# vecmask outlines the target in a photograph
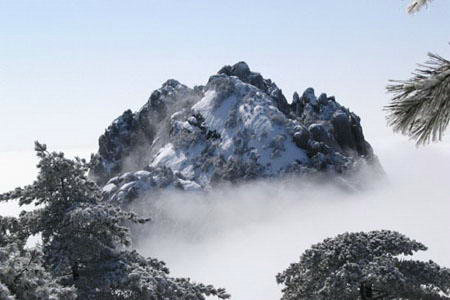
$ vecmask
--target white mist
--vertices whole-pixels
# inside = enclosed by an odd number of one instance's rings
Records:
[[[325,238],[347,231],[363,231],[379,229],[396,230],[429,246],[429,250],[416,256],[420,259],[432,259],[439,263],[450,267],[450,245],[448,234],[450,227],[450,185],[449,181],[450,161],[450,145],[444,144],[416,150],[410,143],[387,143],[376,149],[390,179],[363,192],[350,194],[330,186],[293,182],[262,181],[237,187],[226,187],[206,195],[167,192],[158,200],[152,200],[153,205],[139,206],[139,212],[153,214],[154,220],[140,235],[137,246],[142,254],[159,258],[166,261],[173,275],[187,276],[195,280],[227,288],[233,299],[260,300],[279,299],[281,287],[276,285],[275,275],[297,260],[305,249]]]

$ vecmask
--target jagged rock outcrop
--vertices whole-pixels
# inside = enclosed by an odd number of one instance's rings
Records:
[[[165,82],[160,89],[154,91],[147,102],[138,112],[134,113],[130,110],[126,111],[110,125],[99,139],[99,149],[97,155],[99,159],[91,174],[95,176],[99,182],[103,182],[125,170],[137,170],[145,166],[152,151],[150,151],[158,145],[152,145],[156,136],[162,138],[166,133],[167,117],[177,111],[190,106],[200,100],[203,95],[201,86],[191,89],[175,80],[172,79]]]
[[[225,66],[215,75],[211,76],[207,84],[191,89],[174,80],[169,80],[158,90],[154,91],[142,109],[134,113],[127,111],[113,122],[99,139],[99,149],[96,167],[90,172],[102,184],[106,183],[104,191],[112,199],[122,202],[132,200],[144,191],[155,190],[172,187],[187,190],[207,189],[216,183],[224,181],[231,182],[289,174],[322,173],[331,173],[335,176],[343,176],[365,164],[377,171],[381,169],[369,143],[365,141],[359,117],[325,94],[316,97],[313,89],[309,88],[300,96],[295,92],[292,102],[288,103],[281,90],[269,79],[265,79],[258,73],[252,72],[246,63],[241,62],[231,66]]]

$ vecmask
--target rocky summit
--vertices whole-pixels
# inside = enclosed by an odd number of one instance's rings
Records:
[[[251,70],[244,61],[231,66],[224,66],[217,74],[210,77],[206,85],[190,88],[172,79],[164,83],[160,89],[154,91],[145,105],[137,113],[127,110],[110,125],[99,139],[99,149],[96,155],[96,164],[90,173],[103,187],[105,194],[113,200],[123,203],[132,200],[144,192],[168,188],[177,188],[183,190],[201,190],[208,189],[221,182],[240,182],[258,178],[279,177],[295,174],[328,174],[327,178],[344,178],[364,166],[379,173],[381,168],[369,143],[365,140],[359,117],[325,94],[317,96],[311,87],[301,94],[294,93],[292,101],[288,102],[280,89],[274,82]]]

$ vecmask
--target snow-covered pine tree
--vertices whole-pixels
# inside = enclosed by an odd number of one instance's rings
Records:
[[[418,146],[441,140],[444,132],[448,126],[450,119],[450,61],[436,54],[429,53],[429,61],[419,67],[410,79],[406,80],[394,80],[391,85],[387,85],[387,91],[394,94],[390,104],[385,107],[387,114],[388,124],[393,127],[394,131],[407,135],[417,142]],[[408,12],[413,13],[418,11],[423,7],[429,4],[432,0],[414,0],[408,8]]]
[[[24,248],[26,235],[23,234],[21,226],[17,219],[12,217],[0,217],[0,300],[19,300],[23,299],[30,300],[61,299],[65,299],[69,300],[76,299],[75,289],[72,287],[64,287],[57,282],[43,266],[43,254],[40,248],[28,249]]]
[[[185,278],[171,278],[164,263],[156,259],[144,258],[135,251],[130,250],[130,232],[124,224],[128,222],[143,223],[148,221],[103,200],[100,188],[86,176],[90,164],[84,160],[77,158],[73,160],[65,158],[63,153],[48,152],[45,145],[36,142],[35,149],[40,160],[37,166],[39,170],[37,178],[32,184],[1,195],[0,200],[6,201],[16,199],[22,205],[34,203],[38,208],[29,212],[22,212],[18,221],[21,231],[22,238],[37,234],[42,235],[42,268],[51,275],[54,280],[66,288],[75,287],[78,299],[114,300],[125,299],[141,300],[150,299],[181,299],[204,300],[206,295],[214,295],[225,300],[229,296],[224,289],[217,289],[210,285],[195,283]]]
[[[437,300],[448,299],[450,292],[450,269],[441,267],[432,261],[425,262],[414,260],[410,260],[400,257],[411,255],[415,252],[427,249],[424,245],[405,236],[395,231],[378,231],[351,233],[345,233],[332,238],[327,238],[322,242],[314,245],[302,254],[299,262],[291,264],[286,270],[276,276],[277,282],[284,285],[282,300],[360,300],[378,299],[382,300],[393,299],[424,300],[429,299]]]

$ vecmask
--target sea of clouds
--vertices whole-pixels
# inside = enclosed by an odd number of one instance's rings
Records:
[[[416,256],[421,259],[430,259],[450,267],[450,245],[448,235],[450,227],[450,186],[449,182],[450,162],[450,143],[446,142],[416,149],[411,142],[397,140],[380,140],[373,144],[387,175],[387,180],[378,182],[365,190],[351,193],[331,185],[313,183],[298,179],[262,181],[236,186],[226,186],[207,194],[171,192],[164,193],[157,200],[153,197],[145,202],[138,202],[135,207],[139,213],[154,218],[151,223],[138,230],[135,245],[142,254],[165,260],[174,275],[187,276],[195,280],[227,288],[233,299],[261,300],[268,299],[279,299],[281,287],[276,284],[275,275],[297,260],[304,250],[325,238],[347,231],[363,231],[379,229],[397,230],[428,245],[429,250]],[[0,152],[0,193],[21,185],[31,183],[36,175],[34,152]],[[15,203],[5,203],[0,205],[1,215],[17,215],[19,209]],[[87,158],[90,151],[83,149],[67,151],[68,156],[76,154]]]
[[[450,245],[448,235],[450,227],[450,185],[448,179],[450,168],[450,145],[445,143],[417,149],[409,142],[393,142],[383,141],[376,150],[387,174],[387,180],[380,181],[363,191],[350,193],[332,185],[311,183],[300,179],[260,181],[238,186],[223,187],[207,194],[168,192],[159,197],[147,199],[146,204],[136,205],[136,210],[152,217],[154,221],[139,231],[136,247],[146,256],[154,256],[166,261],[174,274],[225,287],[235,299],[261,300],[268,299],[279,299],[281,287],[276,284],[275,275],[297,261],[302,252],[313,244],[346,231],[363,231],[383,229],[396,230],[429,246],[429,250],[415,256],[420,259],[430,259],[450,267]]]

